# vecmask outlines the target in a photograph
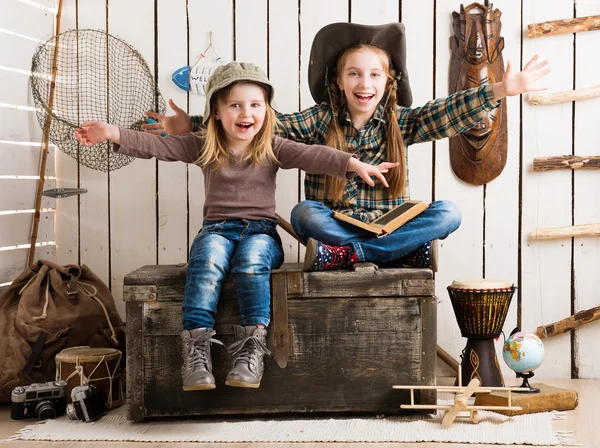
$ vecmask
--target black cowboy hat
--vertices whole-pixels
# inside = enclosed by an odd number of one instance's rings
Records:
[[[408,107],[412,104],[412,96],[406,66],[406,53],[405,30],[404,25],[400,23],[392,23],[374,26],[342,22],[328,25],[317,32],[312,44],[308,74],[309,87],[313,98],[317,103],[325,102],[329,100],[327,92],[327,84],[335,70],[338,56],[345,48],[360,44],[370,44],[383,49],[390,55],[397,79],[397,105]],[[327,74],[329,80],[325,79]]]

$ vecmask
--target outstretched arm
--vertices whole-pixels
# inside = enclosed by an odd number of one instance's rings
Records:
[[[76,137],[80,143],[87,147],[108,140],[115,143],[114,150],[122,154],[138,158],[148,159],[154,157],[163,161],[181,161],[187,163],[193,163],[198,159],[203,147],[203,140],[195,134],[188,133],[182,136],[168,136],[164,138],[128,129],[124,129],[99,121],[89,121],[81,124],[75,132]]]
[[[500,105],[500,100],[507,96],[518,95],[530,90],[545,90],[541,88],[534,88],[534,82],[546,75],[549,71],[545,60],[537,64],[538,55],[529,61],[521,72],[514,74],[510,62],[501,82],[476,88],[459,91],[445,98],[431,101],[420,107],[410,109],[397,106],[397,112],[398,124],[401,130],[404,140],[407,145],[450,137],[469,130],[486,117],[488,113]]]

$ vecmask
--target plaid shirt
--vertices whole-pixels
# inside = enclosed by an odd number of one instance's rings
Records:
[[[408,108],[397,106],[396,116],[406,146],[416,143],[426,142],[452,136],[468,130],[500,104],[494,97],[491,84],[482,87],[458,92],[444,99],[433,100],[418,108]],[[325,197],[325,175],[305,174],[305,199],[322,202],[330,208],[365,222],[370,222],[409,199],[408,171],[404,193],[398,197],[391,197],[388,190],[378,181],[373,188],[357,175],[349,179],[344,192],[343,201],[334,203]],[[386,138],[387,118],[384,114],[383,106],[380,105],[369,122],[359,132],[353,127],[347,108],[342,112],[341,123],[350,151],[363,162],[377,165],[387,160]],[[278,134],[282,137],[308,144],[324,144],[328,127],[332,117],[331,109],[328,103],[322,103],[303,111],[290,114],[278,114],[277,117],[281,124]],[[193,116],[192,120],[194,131],[199,130],[201,123],[201,117]]]

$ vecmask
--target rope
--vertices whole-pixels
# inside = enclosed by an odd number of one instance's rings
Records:
[[[39,320],[43,320],[47,318],[47,310],[49,303],[49,289],[50,281],[49,277],[46,278],[45,297],[45,301],[42,313],[40,316],[36,316],[32,317],[33,321],[35,322]]]
[[[84,291],[87,295],[99,304],[103,311],[111,331],[111,339],[116,345],[120,344],[118,338],[108,311],[102,301],[96,297],[97,292],[97,288],[90,284],[82,282],[78,282],[77,287]],[[34,322],[48,318],[47,311],[50,299],[50,293],[49,289],[50,285],[50,280],[47,276],[44,297],[45,297],[43,310],[41,315],[32,317]],[[22,295],[23,291],[32,283],[39,273],[39,272],[32,276],[19,292],[19,295]],[[91,290],[86,289],[83,285],[88,286]]]
[[[111,332],[111,338],[116,345],[120,344],[118,339],[109,314],[105,306],[96,296],[97,292],[97,288],[90,284],[82,282],[78,282],[77,286],[83,290],[87,294],[100,305],[104,313],[110,328]],[[85,288],[84,285],[91,288],[93,292],[90,291]]]
[[[79,375],[80,385],[86,385],[93,381],[95,383],[104,380],[109,380],[109,389],[106,404],[108,408],[111,408],[113,403],[113,382],[120,377],[121,374],[116,372],[119,368],[122,356],[120,351],[113,370],[111,371],[106,355],[102,355],[102,357],[93,369],[88,375],[85,374],[84,367],[80,362],[79,357],[76,358],[74,370],[65,380],[67,382],[72,378]],[[103,362],[108,376],[95,378],[93,376],[96,371],[102,364]],[[62,379],[62,361],[58,361],[57,367],[56,380]],[[121,380],[119,383],[119,387],[120,397],[123,397]]]

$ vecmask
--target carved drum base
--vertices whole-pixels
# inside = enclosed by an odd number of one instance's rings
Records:
[[[463,352],[461,365],[462,371],[462,385],[465,386],[474,378],[480,379],[481,387],[504,387],[505,385],[496,354],[494,338],[482,339],[469,338]]]

